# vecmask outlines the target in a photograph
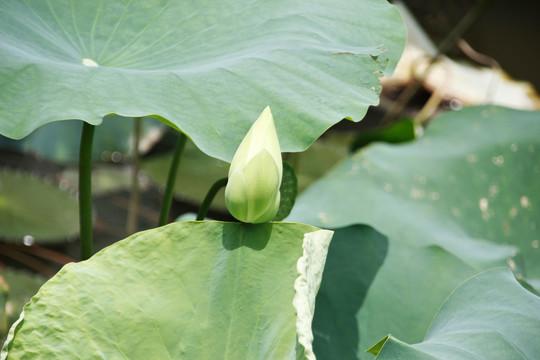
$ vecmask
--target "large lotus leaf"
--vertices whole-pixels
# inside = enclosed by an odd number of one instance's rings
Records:
[[[434,120],[427,130],[424,137],[415,142],[399,145],[377,144],[360,151],[342,163],[324,178],[301,195],[288,219],[325,227],[339,227],[357,223],[369,224],[389,237],[419,245],[433,244],[442,247],[464,261],[475,264],[467,247],[474,238],[519,247],[524,265],[523,277],[540,279],[540,236],[538,220],[540,216],[540,155],[540,113],[519,111],[496,107],[475,107],[447,113]]]
[[[17,173],[3,169],[0,173],[0,237],[16,240],[21,240],[26,236],[31,236],[38,242],[64,240],[79,233],[78,203],[75,197],[51,184],[25,174]]]
[[[36,130],[23,139],[17,141],[0,136],[0,147],[31,153],[39,157],[61,163],[74,163],[78,161],[82,122],[75,120],[51,123]],[[101,126],[96,128],[93,141],[92,156],[94,161],[99,160],[110,161],[114,152],[114,162],[124,157],[128,157],[132,155],[133,132],[134,124],[132,118],[123,118],[116,115],[106,116]],[[151,118],[143,118],[141,122],[141,141],[140,148],[144,153],[160,138],[162,125],[158,120]]]
[[[425,137],[413,143],[396,146],[379,144],[370,146],[345,161],[299,197],[289,218],[327,226],[343,226],[356,223],[366,223],[388,236],[388,251],[361,304],[350,304],[348,316],[334,317],[337,309],[344,308],[350,298],[332,292],[330,306],[318,306],[316,318],[334,318],[333,333],[316,327],[314,332],[320,334],[314,345],[319,354],[332,353],[337,339],[349,339],[343,351],[347,358],[367,358],[363,351],[388,333],[410,343],[422,341],[432,316],[450,291],[467,278],[483,270],[508,263],[519,275],[533,276],[538,259],[535,222],[539,192],[533,185],[539,183],[538,158],[535,153],[538,142],[539,114],[487,107],[467,109],[440,117],[427,130]],[[336,261],[331,248],[327,264],[337,263],[342,267],[358,266],[358,276],[375,271],[365,269],[352,250],[341,250],[349,255],[348,260]],[[347,241],[356,241],[370,235],[352,233],[349,228],[337,231],[333,246],[340,246],[341,231],[347,231]],[[324,278],[319,297],[327,293]],[[512,233],[496,229],[508,228],[510,222]],[[358,294],[367,290],[362,287],[355,287]],[[371,257],[383,256],[376,252]]]
[[[431,244],[413,245],[394,237],[387,238],[372,228],[364,225],[356,225],[336,230],[329,250],[321,287],[316,300],[316,309],[313,326],[315,336],[314,349],[319,360],[346,359],[371,359],[371,355],[364,353],[368,348],[389,333],[405,341],[418,342],[422,340],[434,315],[448,295],[460,284],[478,272],[480,267],[475,267],[470,263],[481,264],[485,267],[504,266],[513,249],[499,245],[491,245],[472,240],[465,249],[471,253],[467,262],[439,246]]]
[[[136,234],[101,251],[85,262],[68,264],[39,291],[25,307],[20,321],[12,327],[2,353],[2,359],[130,358],[139,359],[151,357],[157,359],[314,359],[311,349],[311,323],[314,301],[321,277],[332,232],[301,224],[282,223],[250,224],[214,222],[182,222]]]
[[[156,0],[141,2],[126,1],[7,0],[0,2],[0,92],[0,134],[13,138],[21,138],[43,124],[61,119],[81,119],[92,124],[99,124],[103,116],[113,113],[130,117],[154,115],[185,132],[205,153],[229,162],[246,132],[265,106],[271,105],[283,152],[303,150],[333,124],[345,117],[360,121],[369,105],[378,104],[379,78],[385,70],[387,75],[393,70],[405,43],[405,30],[398,11],[385,0],[332,1],[328,0],[293,2],[284,0],[255,2],[243,0],[209,1]]]
[[[446,301],[433,321],[423,342],[413,345],[409,345],[392,337],[384,338],[373,350],[377,360],[407,359],[414,360],[480,360],[503,359],[537,359],[540,352],[540,343],[537,338],[540,331],[540,298],[524,289],[514,278],[510,271],[502,269],[495,269],[476,276],[457,288]]]

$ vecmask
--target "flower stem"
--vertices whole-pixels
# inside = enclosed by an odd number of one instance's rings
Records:
[[[199,209],[196,220],[199,221],[204,219],[210,206],[218,191],[222,188],[226,186],[228,178],[223,178],[216,181],[212,186],[205,197]]]
[[[178,170],[180,163],[181,156],[183,152],[186,143],[187,137],[181,132],[177,143],[172,162],[170,167],[166,186],[162,204],[158,226],[162,226],[168,223],[170,209],[172,202],[174,186]]]
[[[79,157],[79,214],[80,230],[81,252],[81,260],[85,260],[91,257],[93,253],[92,212],[92,193],[91,186],[92,164],[92,145],[95,127],[96,126],[83,122],[81,137]]]
[[[139,181],[140,157],[139,150],[139,145],[141,134],[141,129],[142,117],[136,117],[134,119],[133,153],[131,179],[131,187],[126,226],[126,232],[128,236],[136,232],[137,230],[138,203],[140,194]]]

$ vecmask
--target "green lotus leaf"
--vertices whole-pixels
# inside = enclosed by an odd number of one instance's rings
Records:
[[[325,276],[331,276],[335,269],[350,269],[344,280],[336,277],[323,280],[318,298],[314,326],[316,337],[314,346],[319,359],[331,359],[339,347],[344,359],[371,359],[364,351],[389,333],[407,343],[421,343],[436,311],[454,288],[471,276],[496,266],[509,266],[518,278],[524,278],[538,290],[540,254],[538,247],[539,232],[536,223],[539,216],[540,193],[537,185],[540,181],[540,169],[537,152],[540,147],[540,114],[495,107],[476,107],[448,113],[434,119],[422,138],[414,142],[399,145],[373,144],[351,156],[300,195],[291,214],[286,220],[303,222],[338,229],[329,252]],[[345,293],[337,291],[326,282],[340,285],[358,295],[364,292],[366,296],[355,302]],[[387,237],[387,246],[376,250],[374,229]],[[368,231],[356,228],[355,224],[367,224],[374,230]],[[370,265],[377,258],[382,265]]]
[[[441,246],[465,261],[468,257],[467,244],[476,239],[517,247],[521,253],[524,269],[521,275],[531,279],[540,279],[540,227],[537,222],[540,217],[540,166],[538,153],[540,149],[540,112],[528,112],[496,107],[482,106],[446,113],[433,121],[422,138],[414,142],[399,145],[375,144],[349,157],[299,197],[293,210],[287,220],[334,228],[360,223],[367,224],[388,236],[417,245],[434,244]]]
[[[418,344],[409,345],[391,336],[387,337],[369,351],[379,360],[390,360],[402,358],[413,360],[461,360],[520,359],[535,359],[540,352],[540,344],[537,340],[540,327],[540,298],[524,289],[515,279],[510,271],[503,269],[495,269],[474,277],[456,289],[443,305],[432,323],[424,341]]]
[[[100,124],[104,115],[115,114],[131,117],[154,116],[187,134],[201,150],[214,157],[229,161],[253,121],[268,104],[273,110],[282,151],[299,151],[305,149],[328,128],[345,117],[360,121],[368,107],[378,103],[379,76],[391,73],[405,44],[405,30],[398,11],[385,0],[338,1],[322,0],[292,3],[288,1],[256,2],[241,0],[188,2],[180,0],[133,2],[125,0],[78,2],[64,0],[42,1],[5,0],[0,3],[0,92],[0,134],[16,139],[24,137],[41,125],[57,120],[80,119],[92,124]]]
[[[520,254],[510,257],[514,249],[499,245],[473,241],[461,250],[471,253],[467,262],[441,247],[433,244],[412,245],[395,237],[387,237],[367,225],[356,225],[336,230],[329,251],[321,285],[316,301],[316,309],[313,326],[315,336],[314,349],[319,360],[344,359],[372,359],[365,351],[388,333],[410,343],[421,342],[433,318],[443,302],[456,287],[483,269],[506,265],[507,260],[518,262]],[[453,241],[452,235],[446,241]]]
[[[291,211],[294,206],[298,190],[297,179],[293,166],[287,162],[283,162],[283,177],[282,182],[280,188],[280,195],[281,195],[279,208],[274,221],[280,221],[287,217]]]
[[[250,224],[215,222],[181,222],[136,234],[101,251],[87,261],[66,265],[57,275],[47,282],[24,308],[22,317],[11,329],[0,359],[73,358],[147,358],[202,359],[314,359],[311,347],[311,323],[316,293],[319,285],[332,232],[301,224],[281,223]]]

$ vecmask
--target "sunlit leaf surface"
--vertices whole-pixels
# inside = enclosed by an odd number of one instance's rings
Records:
[[[136,234],[105,249],[84,262],[68,264],[40,290],[24,308],[24,318],[12,328],[4,349],[9,351],[7,359],[127,358],[132,359],[153,358],[162,359],[310,359],[312,306],[319,282],[332,232],[301,224],[270,223],[253,225],[238,223],[206,222],[182,222]]]

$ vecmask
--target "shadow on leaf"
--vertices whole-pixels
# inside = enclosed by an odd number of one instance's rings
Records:
[[[320,289],[316,299],[315,315],[313,320],[314,342],[314,349],[318,359],[358,359],[357,354],[360,336],[356,316],[363,303],[369,288],[384,260],[388,251],[388,239],[371,227],[363,225],[356,225],[336,230],[330,246]]]
[[[226,231],[223,231],[222,242],[224,248],[228,250],[234,250],[242,246],[244,246],[259,251],[265,248],[270,238],[273,227],[272,223],[251,224],[245,223],[230,223],[225,226],[231,228]]]

